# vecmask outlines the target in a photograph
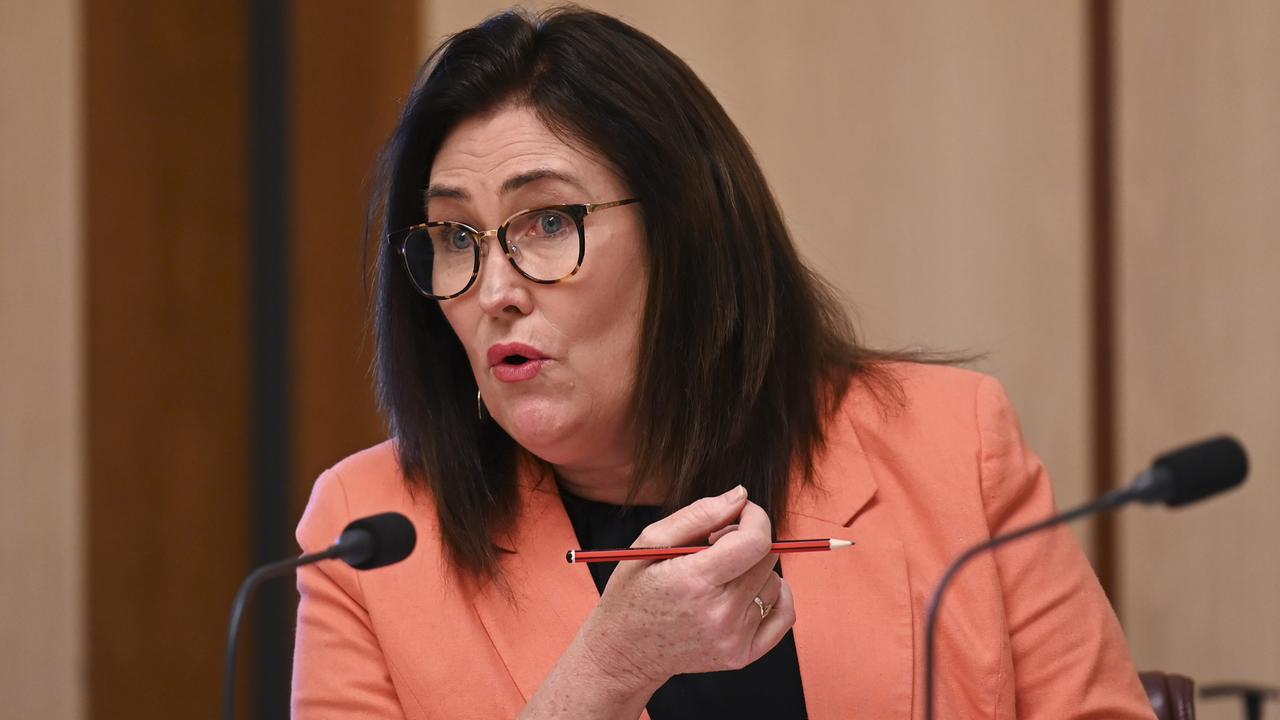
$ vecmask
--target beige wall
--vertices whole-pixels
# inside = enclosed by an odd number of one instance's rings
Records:
[[[0,710],[5,717],[63,719],[80,717],[83,711],[82,536],[82,439],[80,211],[80,128],[78,4],[69,0],[0,3],[0,197],[0,527],[5,530],[0,552]]]
[[[688,62],[713,91],[753,145],[805,255],[850,300],[866,338],[879,347],[910,346],[989,353],[979,366],[1003,380],[1020,411],[1028,437],[1052,471],[1060,504],[1076,503],[1089,494],[1088,367],[1084,14],[1078,3],[792,2],[783,13],[775,1],[604,0],[586,4],[619,16],[659,39]],[[424,53],[444,35],[471,24],[506,4],[465,0],[425,0]]]
[[[1251,452],[1253,474],[1245,488],[1197,507],[1174,512],[1134,510],[1124,515],[1121,536],[1121,603],[1134,652],[1141,664],[1179,669],[1205,681],[1237,678],[1280,685],[1280,486],[1275,482],[1280,449],[1280,4],[1266,0],[1208,3],[1182,0],[1164,3],[1120,3],[1119,97],[1120,335],[1121,466],[1129,472],[1149,460],[1154,450],[1188,439],[1229,430],[1239,435]],[[1237,707],[1218,702],[1204,704],[1202,718],[1239,718]]]

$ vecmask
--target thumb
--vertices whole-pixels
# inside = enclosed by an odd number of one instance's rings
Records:
[[[678,510],[673,514],[646,527],[631,547],[663,547],[702,542],[712,533],[735,521],[740,515],[748,495],[744,487],[739,485],[722,495],[702,498]]]

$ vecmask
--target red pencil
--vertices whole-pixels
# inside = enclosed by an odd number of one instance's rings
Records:
[[[696,553],[707,549],[711,546],[684,546],[678,547],[634,548],[591,550],[569,550],[566,554],[567,563],[608,562],[630,560],[661,560]],[[815,539],[778,541],[772,544],[772,553],[776,554],[802,552],[814,552],[827,551],[854,546],[854,541],[826,538],[828,539]]]

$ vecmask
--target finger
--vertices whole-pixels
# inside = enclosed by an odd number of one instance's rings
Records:
[[[769,554],[755,565],[729,584],[729,592],[749,598],[759,594],[760,590],[769,588],[773,578],[780,578],[775,571],[779,559],[777,555]],[[759,596],[763,599],[772,601],[772,597]]]
[[[751,502],[746,502],[742,509],[737,531],[726,534],[706,550],[669,561],[676,564],[682,565],[714,585],[725,585],[744,574],[768,555],[771,550],[771,525],[767,515],[761,507]]]
[[[696,542],[737,519],[746,500],[746,490],[740,485],[719,496],[702,498],[678,510],[673,514],[646,527],[631,547],[662,547],[682,545]]]
[[[779,643],[795,622],[796,618],[792,593],[785,579],[779,578],[778,599],[769,613],[760,623],[752,640],[748,664],[757,660]]]
[[[776,573],[770,572],[761,585],[756,588],[749,597],[747,608],[747,621],[758,623],[768,618],[760,618],[760,607],[753,601],[758,598],[769,608],[775,606],[780,598],[782,578]]]
[[[713,544],[720,538],[726,534],[735,530],[738,528],[738,524],[734,523],[715,531],[708,536],[708,544]]]

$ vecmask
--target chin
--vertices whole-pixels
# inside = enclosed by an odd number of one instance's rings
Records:
[[[570,413],[565,412],[565,408],[540,403],[515,403],[513,407],[503,408],[499,415],[495,415],[503,429],[521,446],[546,462],[557,464],[564,462],[578,436],[578,423],[574,422]]]

